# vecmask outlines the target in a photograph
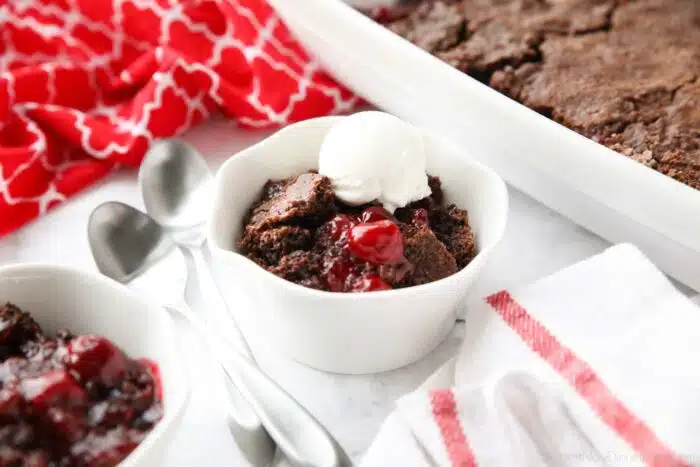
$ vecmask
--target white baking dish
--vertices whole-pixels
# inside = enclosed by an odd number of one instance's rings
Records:
[[[475,158],[492,167],[510,184],[611,242],[628,242],[636,244],[661,268],[671,276],[700,291],[700,192],[635,162],[536,113],[467,76],[380,26],[339,0],[269,0],[284,21],[309,51],[317,57],[329,72],[375,105],[408,121],[434,131],[450,139]]]

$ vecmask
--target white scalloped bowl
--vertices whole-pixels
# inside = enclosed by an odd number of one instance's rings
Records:
[[[0,266],[0,303],[11,302],[30,313],[48,334],[61,329],[67,329],[77,334],[92,333],[105,336],[119,346],[131,358],[145,358],[157,364],[163,392],[164,417],[129,456],[120,463],[120,467],[158,467],[163,465],[165,451],[173,433],[180,423],[189,397],[189,383],[182,366],[182,355],[176,343],[173,322],[163,307],[142,300],[122,285],[97,274],[59,266],[35,264]]]
[[[414,362],[435,348],[446,336],[454,325],[457,310],[503,235],[508,211],[507,191],[503,182],[493,171],[472,160],[462,152],[429,134],[425,134],[429,173],[442,179],[446,201],[467,209],[477,242],[478,255],[467,267],[449,277],[424,285],[395,290],[357,294],[324,292],[306,288],[275,276],[236,251],[236,243],[241,235],[245,216],[259,197],[266,180],[292,176],[317,167],[319,148],[326,133],[341,117],[325,117],[305,121],[286,127],[263,141],[231,157],[217,173],[214,204],[209,229],[209,241],[217,269],[228,282],[236,282],[240,287],[223,287],[232,294],[242,291],[250,296],[254,309],[255,331],[268,337],[268,342],[296,360],[321,370],[340,373],[359,374],[391,370]]]

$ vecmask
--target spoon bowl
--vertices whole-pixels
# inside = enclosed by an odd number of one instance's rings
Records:
[[[144,159],[139,172],[139,181],[146,210],[151,217],[164,227],[174,229],[184,229],[203,225],[207,219],[208,207],[213,191],[213,177],[204,159],[196,149],[181,139],[164,139],[153,144]]]
[[[184,255],[163,228],[146,214],[120,202],[107,202],[97,207],[91,214],[88,224],[88,234],[90,247],[97,267],[102,274],[139,291],[162,303],[172,302],[173,290],[184,290],[187,282],[186,263]],[[154,287],[154,283],[168,285],[168,287]]]
[[[101,205],[92,212],[88,224],[88,236],[91,250],[98,269],[101,273],[122,283],[127,283],[144,272],[148,268],[156,264],[165,256],[172,253],[176,247],[173,241],[166,235],[164,230],[159,224],[154,222],[145,214],[122,203],[116,202],[109,202]]]

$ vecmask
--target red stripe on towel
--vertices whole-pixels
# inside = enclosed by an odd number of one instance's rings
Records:
[[[434,390],[430,394],[430,399],[434,418],[439,428],[449,458],[453,467],[476,467],[477,465],[472,451],[468,443],[459,419],[454,395],[451,389]]]
[[[542,325],[528,313],[526,309],[519,305],[507,291],[501,291],[487,298],[487,302],[521,338],[527,345],[573,386],[578,393],[601,419],[636,451],[648,465],[656,467],[678,467],[691,465],[674,453],[657,437],[655,433],[636,416],[617,398],[597,375],[590,365],[576,356],[573,351],[563,345]]]

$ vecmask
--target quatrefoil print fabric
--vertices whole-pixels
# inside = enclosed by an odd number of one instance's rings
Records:
[[[312,117],[348,111],[355,106],[357,98],[336,83],[301,49],[265,0],[0,0],[0,237],[39,216],[120,167],[137,167],[150,143],[159,138],[175,136],[211,116],[220,114],[246,127],[278,126]]]

